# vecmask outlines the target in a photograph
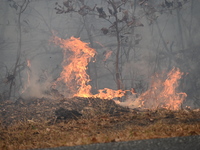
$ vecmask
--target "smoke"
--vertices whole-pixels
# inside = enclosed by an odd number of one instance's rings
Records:
[[[127,106],[131,108],[146,108],[151,109],[164,108],[173,110],[177,110],[181,108],[182,104],[185,100],[188,94],[181,92],[180,93],[178,89],[179,85],[179,81],[183,75],[183,73],[177,68],[173,68],[170,72],[166,73],[167,72],[163,72],[159,74],[155,74],[151,79],[148,90],[143,93],[141,93],[136,99],[136,93],[133,93],[133,95],[129,96],[126,101],[121,105],[126,106]]]
[[[142,104],[140,100],[137,98],[137,94],[135,93],[136,94],[129,95],[127,96],[125,101],[123,102],[115,102],[124,107],[128,107],[132,109],[137,108],[142,108]]]
[[[144,10],[141,5],[135,4],[127,7],[121,6],[128,10],[129,16],[133,15],[135,20],[144,25],[125,31],[120,38],[122,46],[120,54],[120,76],[123,82],[122,85],[123,90],[129,90],[133,87],[137,94],[126,97],[126,101],[121,103],[121,105],[133,107],[140,106],[141,102],[138,98],[141,94],[146,92],[151,86],[151,76],[157,72],[161,72],[162,70],[166,70],[166,75],[174,66],[181,69],[184,73],[188,73],[180,82],[182,90],[188,94],[188,101],[194,100],[195,104],[199,104],[199,74],[200,70],[198,69],[199,63],[199,34],[198,30],[199,24],[199,3],[196,1],[189,2],[177,11],[152,12],[152,16],[145,16]],[[111,24],[97,15],[86,16],[82,17],[76,13],[64,14],[57,14],[54,9],[56,0],[47,1],[32,1],[24,12],[21,17],[22,48],[21,65],[26,64],[26,60],[30,60],[31,67],[23,66],[22,72],[15,77],[15,93],[18,89],[20,92],[15,97],[21,95],[26,98],[29,97],[40,97],[47,96],[52,84],[59,76],[62,70],[62,61],[63,59],[62,50],[49,43],[53,31],[57,32],[59,37],[64,38],[73,36],[80,37],[85,42],[89,43],[97,52],[95,58],[96,62],[92,62],[87,71],[92,80],[87,84],[94,85],[94,93],[101,89],[105,88],[116,89],[115,72],[116,36],[110,29]],[[5,14],[0,17],[0,32],[1,64],[1,93],[8,93],[10,83],[3,83],[9,74],[12,74],[15,62],[19,39],[19,29],[17,25],[18,12],[10,6],[8,1],[4,1],[0,7],[1,14]],[[96,1],[89,2],[91,9],[96,4],[104,9],[105,13],[109,14],[106,1]],[[157,11],[162,9],[160,4],[165,1],[156,1],[156,3],[152,2],[146,2],[149,4],[144,6],[146,10],[155,7]],[[113,52],[108,59],[103,58],[105,49]],[[105,36],[101,31],[102,28],[106,28],[110,31]],[[125,11],[121,11],[118,17],[123,17]],[[104,48],[95,43],[95,40],[104,45]],[[156,20],[151,20],[151,17],[156,17]]]
[[[28,60],[30,64],[30,66],[27,65],[25,70],[23,70],[22,76],[23,86],[22,90],[21,95],[24,99],[31,97],[36,97],[40,98],[44,97],[48,97],[52,96],[50,94],[51,87],[53,83],[59,75],[59,71],[60,72],[62,68],[60,64],[61,64],[62,60],[62,53],[60,49],[54,49],[53,51],[45,52],[40,52],[39,55],[32,55],[35,57],[31,57]]]

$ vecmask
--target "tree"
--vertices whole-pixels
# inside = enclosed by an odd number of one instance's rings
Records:
[[[132,30],[136,27],[142,27],[143,25],[138,18],[136,18],[133,14],[129,13],[128,9],[128,5],[129,6],[133,7],[134,2],[130,2],[126,0],[124,1],[119,1],[109,0],[105,1],[106,5],[101,7],[97,5],[95,5],[91,7],[84,3],[84,1],[71,1],[69,0],[64,2],[63,3],[62,7],[60,4],[56,3],[56,8],[57,14],[61,14],[75,12],[84,17],[85,16],[94,14],[98,16],[99,18],[104,20],[108,22],[109,23],[107,27],[101,27],[101,32],[105,35],[111,35],[115,37],[116,37],[116,50],[114,51],[115,55],[115,79],[117,87],[117,89],[121,89],[124,88],[122,78],[121,70],[121,66],[123,65],[122,61],[120,62],[121,58],[126,54],[127,59],[128,58],[128,54],[130,50],[130,48],[126,53],[122,51],[122,46],[128,45],[128,41],[129,35],[134,33],[130,31]],[[137,44],[139,44],[140,38],[137,39]],[[90,37],[90,42],[92,43],[91,39]],[[75,6],[79,6],[78,8]]]
[[[22,38],[21,23],[21,16],[23,12],[24,12],[27,7],[29,3],[29,0],[24,0],[21,5],[17,4],[14,0],[13,3],[14,1],[13,6],[13,8],[18,8],[19,6],[18,19],[18,25],[19,39],[17,51],[17,56],[14,68],[13,73],[7,77],[7,82],[10,82],[10,86],[9,91],[8,98],[10,98],[12,93],[12,89],[14,84],[14,79],[16,78],[17,72],[19,76],[19,80],[21,80],[20,72],[21,70],[21,56]]]

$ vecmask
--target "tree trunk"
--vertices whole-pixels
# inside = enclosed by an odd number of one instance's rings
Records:
[[[90,42],[90,47],[93,48],[94,48],[94,43],[91,33],[91,29],[90,31],[89,25],[87,20],[87,16],[85,16],[84,18],[83,16],[84,25],[87,32],[88,37]],[[94,73],[95,73],[94,86],[91,87],[93,87],[92,92],[93,93],[97,93],[98,89],[98,74],[96,64],[97,63],[93,63]],[[88,66],[89,71],[90,71],[90,67]]]
[[[26,9],[29,2],[30,1],[24,0],[23,4],[20,6],[20,9],[18,15],[18,22],[17,26],[18,24],[19,35],[19,39],[17,52],[17,56],[14,69],[13,72],[13,74],[12,74],[14,78],[14,79],[11,80],[10,83],[8,98],[12,97],[11,96],[14,83],[15,83],[14,80],[16,77],[17,72],[17,68],[19,67],[21,56],[22,39],[21,23],[21,16],[25,9]],[[20,70],[19,73],[20,75]],[[21,78],[20,79],[21,81]]]
[[[117,45],[116,59],[115,62],[115,73],[117,88],[118,90],[121,89],[121,85],[122,83],[120,77],[119,62],[119,57],[121,45],[120,37],[120,33],[118,25],[118,19],[119,21],[117,14],[117,13],[114,14],[115,20],[115,29],[116,31]],[[114,12],[117,12],[117,9],[113,1],[109,1],[113,8]]]

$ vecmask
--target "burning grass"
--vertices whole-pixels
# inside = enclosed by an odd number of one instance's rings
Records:
[[[0,149],[26,149],[41,148],[65,146],[81,145],[85,144],[113,142],[155,138],[174,137],[179,136],[200,135],[200,110],[191,110],[187,109],[175,111],[163,109],[155,110],[133,110],[116,105],[112,100],[106,100],[87,98],[72,98],[74,99],[52,100],[37,99],[28,101],[22,101],[17,104],[5,102],[0,105],[1,114],[0,139]],[[81,115],[76,115],[72,118],[63,116],[60,110],[62,107],[66,115],[66,110],[73,110],[69,108],[73,108]],[[56,111],[61,113],[55,114]],[[72,113],[67,115],[73,115]]]
[[[62,39],[55,36],[51,41],[60,46],[63,50],[63,60],[62,65],[63,69],[58,79],[52,85],[53,90],[44,94],[52,95],[48,97],[55,97],[56,100],[41,98],[43,99],[32,99],[26,100],[19,98],[15,103],[8,101],[0,103],[0,149],[10,150],[14,149],[28,149],[66,146],[70,146],[97,143],[113,142],[143,139],[158,138],[193,135],[200,135],[200,110],[179,110],[182,103],[186,99],[187,94],[177,92],[178,81],[183,74],[179,69],[174,68],[166,75],[156,75],[152,81],[149,89],[134,101],[130,101],[130,104],[126,105],[135,108],[141,107],[144,110],[137,110],[131,109],[118,105],[112,100],[107,100],[125,96],[126,92],[131,90],[114,90],[106,88],[100,90],[94,96],[91,92],[92,87],[89,84],[90,78],[87,72],[87,67],[89,62],[97,54],[95,50],[89,47],[87,43],[82,42],[79,38]],[[22,93],[25,93],[30,83],[31,74],[27,73],[28,82],[26,87]],[[27,67],[31,68],[30,62],[27,62]],[[145,108],[150,108],[155,110],[148,110]],[[65,97],[74,97],[72,98],[63,98]],[[118,104],[122,104],[119,100]]]

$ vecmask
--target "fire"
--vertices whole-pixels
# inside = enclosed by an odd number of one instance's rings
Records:
[[[116,97],[120,97],[120,98],[124,96],[126,92],[127,91],[119,90],[114,90],[106,88],[98,90],[100,92],[97,94],[93,96],[96,97],[97,97],[105,99],[112,99]]]
[[[78,38],[71,37],[70,39],[62,39],[56,36],[54,36],[52,41],[57,45],[59,45],[63,50],[63,60],[62,65],[63,69],[59,77],[54,84],[54,88],[58,89],[61,88],[58,92],[63,92],[64,95],[68,97],[75,97],[73,96],[82,97],[93,97],[105,99],[112,99],[118,97],[122,97],[126,94],[127,90],[126,91],[120,90],[114,90],[106,88],[99,90],[97,94],[93,95],[91,92],[92,87],[89,84],[90,78],[86,71],[87,71],[87,67],[92,58],[97,54],[96,51],[88,46],[88,43],[83,42]],[[183,74],[179,69],[174,68],[167,74],[167,78],[163,81],[164,76],[157,75],[154,77],[149,90],[139,96],[139,98],[134,98],[133,102],[129,103],[129,106],[131,103],[139,107],[155,109],[158,108],[164,108],[168,109],[175,110],[179,109],[182,103],[185,99],[187,95],[184,93],[177,93],[178,81]],[[134,95],[136,94],[133,89],[129,91]],[[108,52],[108,57],[113,53]],[[115,102],[119,104],[123,104],[119,101]]]
[[[105,55],[105,57],[103,61],[105,61],[111,56],[112,52],[113,51],[106,51],[104,55]]]
[[[87,70],[87,66],[92,57],[94,57],[96,53],[96,51],[88,46],[88,44],[83,42],[78,38],[71,37],[71,38],[65,40],[55,36],[53,40],[54,43],[60,46],[63,50],[63,61],[62,63],[63,69],[61,73],[59,78],[57,79],[56,83],[59,87],[59,82],[64,82],[67,88],[68,86],[70,94],[70,95],[84,97],[89,97],[93,94],[90,93],[91,87],[88,83],[90,79],[86,71]]]
[[[160,108],[164,108],[172,110],[178,110],[185,99],[187,95],[186,93],[178,93],[177,90],[178,85],[178,80],[180,80],[183,74],[178,68],[174,68],[167,74],[167,78],[164,81],[162,80],[163,76],[162,74],[162,77],[159,75],[154,76],[153,82],[152,82],[149,90],[142,94],[141,95],[138,99],[142,104],[142,107],[151,108],[155,108],[153,109]]]
[[[88,46],[88,43],[83,42],[78,38],[71,37],[70,39],[62,39],[58,37],[54,36],[53,41],[55,44],[60,46],[63,50],[64,57],[62,63],[63,69],[60,75],[60,76],[55,83],[54,88],[58,87],[63,81],[65,84],[65,88],[69,88],[67,96],[88,97],[98,97],[106,99],[112,99],[116,97],[120,97],[124,96],[125,92],[121,90],[117,90],[117,91],[110,89],[106,88],[102,90],[99,90],[99,93],[95,95],[91,94],[91,89],[92,87],[88,84],[90,81],[89,75],[86,72],[88,64],[93,57],[95,56],[96,52],[96,51]]]
[[[105,58],[102,60],[105,61],[111,56],[113,52],[107,48],[102,44],[99,42],[95,42],[98,44],[103,48],[106,49],[103,53],[103,54]]]

